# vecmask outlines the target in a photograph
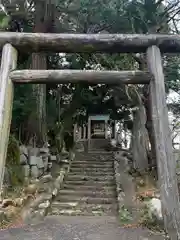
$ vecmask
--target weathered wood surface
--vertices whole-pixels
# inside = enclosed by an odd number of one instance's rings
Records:
[[[134,167],[140,171],[143,171],[147,169],[148,167],[148,142],[148,135],[147,130],[145,126],[146,120],[146,115],[144,107],[142,102],[140,100],[138,107],[133,113],[133,122],[132,141],[132,151],[134,163]]]
[[[56,52],[65,52],[69,53],[74,52],[80,53],[81,52],[87,53],[98,52],[121,53],[136,53],[145,52],[149,46],[156,45],[159,47],[162,52],[175,53],[180,52],[180,35],[150,34],[111,34],[59,34],[37,33],[28,33],[6,32],[0,32],[0,47],[2,48],[5,43],[10,43],[20,51],[31,52],[47,51]]]
[[[10,44],[6,44],[3,48],[1,61],[0,76],[0,192],[2,189],[2,187],[4,175],[5,162],[7,153],[7,149],[8,145],[10,128],[12,115],[13,97],[14,93],[13,84],[10,78],[9,77],[10,71],[16,68],[17,62],[17,52]]]
[[[13,71],[10,76],[11,76],[12,81],[16,83],[24,83],[22,84],[31,83],[41,84],[46,83],[71,83],[69,82],[76,83],[85,82],[93,84],[103,83],[106,84],[116,84],[120,83],[133,84],[148,84],[152,78],[152,76],[146,72],[140,71],[105,71],[85,70],[20,70],[16,71]]]
[[[175,160],[173,156],[171,137],[169,126],[168,117],[168,112],[166,104],[165,93],[164,79],[163,70],[160,51],[157,46],[153,46],[147,49],[147,61],[149,70],[154,76],[154,80],[150,82],[150,91],[153,128],[153,132],[155,139],[156,156],[157,160],[158,172],[158,177],[160,186],[160,190],[162,202],[165,228],[168,232],[172,240],[173,239],[180,239],[180,212],[179,195],[178,191],[176,173]],[[174,236],[174,232],[176,232],[176,236]],[[172,230],[175,229],[175,231]]]

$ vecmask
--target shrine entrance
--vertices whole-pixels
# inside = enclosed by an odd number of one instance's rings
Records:
[[[108,135],[110,139],[110,134],[108,134],[108,122],[110,118],[110,116],[108,115],[104,115],[99,114],[95,115],[89,115],[88,120],[88,134],[87,138],[88,144],[88,151],[95,150],[99,150],[104,148],[108,143]]]

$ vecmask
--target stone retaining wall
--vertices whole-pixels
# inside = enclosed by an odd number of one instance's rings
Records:
[[[27,224],[37,223],[38,222],[42,220],[47,214],[50,207],[52,201],[57,195],[62,186],[65,177],[68,173],[72,162],[75,156],[75,155],[72,151],[69,156],[69,161],[63,164],[56,179],[53,179],[51,175],[46,175],[41,178],[35,183],[37,187],[37,191],[38,193],[35,198],[23,212],[22,215],[23,221]]]
[[[23,172],[25,183],[21,186],[16,186],[22,190],[17,194],[11,196],[4,194],[4,198],[0,202],[0,224],[5,221],[9,222],[8,221],[17,216],[18,212],[23,212],[22,217],[25,223],[30,223],[45,216],[52,199],[56,196],[60,188],[64,178],[66,174],[69,170],[71,162],[74,159],[75,155],[73,152],[64,152],[59,156],[51,155],[48,148],[37,148],[27,147],[23,145],[20,148],[20,166],[14,166],[18,174],[17,168],[19,167],[19,171]],[[4,192],[6,192],[9,187],[13,187],[13,183],[10,181],[9,169],[5,169],[4,186]],[[52,166],[59,167],[59,172],[57,177],[50,174],[54,172],[53,171]]]
[[[20,147],[20,162],[24,169],[24,174],[25,178],[35,178],[35,179],[41,176],[45,173],[52,167],[52,163],[51,160],[56,156],[51,156],[49,150],[49,148],[38,148],[26,147],[23,145],[21,146]]]

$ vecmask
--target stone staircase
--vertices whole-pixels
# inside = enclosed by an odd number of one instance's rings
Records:
[[[62,188],[56,198],[53,202],[50,210],[49,215],[82,215],[87,216],[100,215],[116,215],[117,212],[116,188],[115,184],[113,162],[112,155],[107,152],[103,153],[77,153],[76,157],[71,166],[71,170],[65,180]]]

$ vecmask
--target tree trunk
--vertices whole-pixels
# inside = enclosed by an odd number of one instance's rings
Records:
[[[146,116],[144,107],[142,103],[139,105],[139,109],[135,110],[133,114],[133,122],[132,141],[132,151],[134,163],[134,167],[140,171],[143,171],[148,168],[148,134],[145,126],[146,120]]]
[[[149,166],[156,166],[156,158],[155,143],[155,139],[153,133],[152,119],[152,115],[150,106],[149,91],[148,93],[149,86],[144,86],[144,100],[145,98],[144,105],[145,109],[147,118],[146,123],[145,125],[148,132],[149,139],[151,147],[151,155],[149,159]]]
[[[46,115],[46,85],[44,84],[35,84],[33,90],[36,101],[36,120],[37,124],[36,133],[36,144],[41,146],[45,144],[47,140],[47,136]],[[51,6],[51,2],[50,0],[44,1],[39,0],[35,1],[35,25],[34,32],[46,32],[51,28],[48,26],[52,25],[53,28],[53,25],[52,17],[53,15],[53,9]],[[47,63],[46,54],[44,53],[33,53],[32,56],[32,69],[46,69],[47,67]]]

